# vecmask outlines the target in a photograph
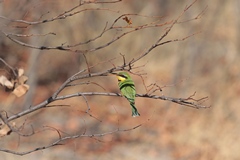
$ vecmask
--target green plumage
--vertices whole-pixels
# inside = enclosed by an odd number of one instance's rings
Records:
[[[116,75],[118,75],[118,79],[119,83],[118,84],[122,94],[130,103],[132,110],[132,115],[133,117],[140,116],[140,114],[138,112],[136,107],[135,106],[135,101],[136,91],[134,83],[132,79],[128,73],[126,72],[121,72]]]

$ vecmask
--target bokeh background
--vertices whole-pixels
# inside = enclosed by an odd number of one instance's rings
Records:
[[[240,138],[240,110],[239,106],[240,84],[239,67],[240,33],[239,8],[240,4],[239,0],[214,0],[210,2],[205,0],[198,0],[184,16],[181,20],[192,19],[208,6],[203,16],[199,19],[183,23],[177,24],[165,40],[181,38],[196,32],[200,33],[184,41],[167,44],[155,49],[146,57],[136,64],[145,66],[139,70],[148,74],[143,78],[146,84],[157,83],[164,88],[160,95],[185,98],[196,92],[196,98],[210,97],[204,105],[212,107],[208,109],[195,109],[178,105],[166,101],[137,98],[135,102],[142,117],[136,118],[131,118],[129,103],[122,97],[87,97],[91,110],[92,117],[85,113],[87,107],[83,98],[79,97],[57,102],[56,105],[70,105],[46,108],[16,120],[14,123],[18,126],[24,125],[22,132],[26,134],[31,133],[31,125],[37,133],[32,136],[22,137],[14,133],[0,138],[0,147],[19,151],[26,151],[35,147],[47,145],[58,138],[57,132],[45,126],[50,126],[63,131],[64,135],[104,133],[118,129],[128,129],[141,124],[139,128],[129,131],[115,133],[101,137],[90,138],[86,137],[66,141],[63,145],[21,156],[0,152],[1,159],[37,159],[41,160],[50,159],[123,159],[134,160],[138,159],[165,160],[236,160],[240,158]],[[56,35],[22,37],[18,39],[32,45],[41,46],[54,46],[64,44],[75,44],[99,35],[107,22],[111,23],[119,16],[124,13],[134,13],[153,16],[163,16],[160,22],[170,21],[178,16],[183,10],[186,5],[192,2],[187,0],[142,0],[126,0],[120,3],[87,5],[86,8],[107,8],[121,12],[103,11],[87,11],[65,19],[27,27],[23,24],[15,23],[0,18],[0,24],[1,30],[8,33],[23,34],[45,34],[53,31]],[[70,76],[86,66],[83,57],[79,54],[54,50],[37,50],[21,46],[11,41],[0,33],[0,56],[12,66],[24,68],[29,78],[30,91],[23,97],[17,98],[0,88],[0,100],[1,110],[5,110],[12,114],[19,112],[46,99]],[[155,42],[158,37],[165,31],[164,27],[146,29],[132,33],[107,47],[87,55],[90,65],[99,64],[91,70],[95,72],[104,70],[113,65],[109,63],[99,63],[107,59],[116,58],[113,63],[117,65],[123,64],[119,53],[123,53],[128,61],[141,53]],[[0,2],[0,15],[12,19],[22,19],[32,21],[53,17],[78,4],[76,0],[60,1],[49,0],[41,1],[36,0],[30,1],[25,0],[19,1],[9,0]],[[102,86],[90,85],[69,88],[61,94],[64,95],[82,91],[118,92],[117,81],[115,77],[109,76],[90,80],[96,82]],[[81,46],[75,49],[88,49],[96,47],[122,32],[121,30],[115,30],[106,34],[96,42]],[[144,93],[145,91],[141,78],[132,74],[138,93]],[[145,23],[154,19],[149,18],[131,16],[132,25]],[[117,24],[123,26],[127,23],[122,20]]]

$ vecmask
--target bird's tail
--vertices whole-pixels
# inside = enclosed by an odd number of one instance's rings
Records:
[[[136,108],[134,103],[130,102],[130,104],[132,108],[132,115],[133,117],[140,116],[140,115],[137,110],[137,108]]]

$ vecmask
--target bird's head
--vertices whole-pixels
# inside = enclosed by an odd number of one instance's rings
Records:
[[[121,82],[122,82],[128,79],[131,79],[130,75],[126,72],[118,72],[120,73],[115,73],[113,74],[117,75],[118,81]]]

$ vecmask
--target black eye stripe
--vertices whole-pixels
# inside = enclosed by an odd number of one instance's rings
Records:
[[[119,75],[119,76],[127,79],[128,78],[124,75]]]

